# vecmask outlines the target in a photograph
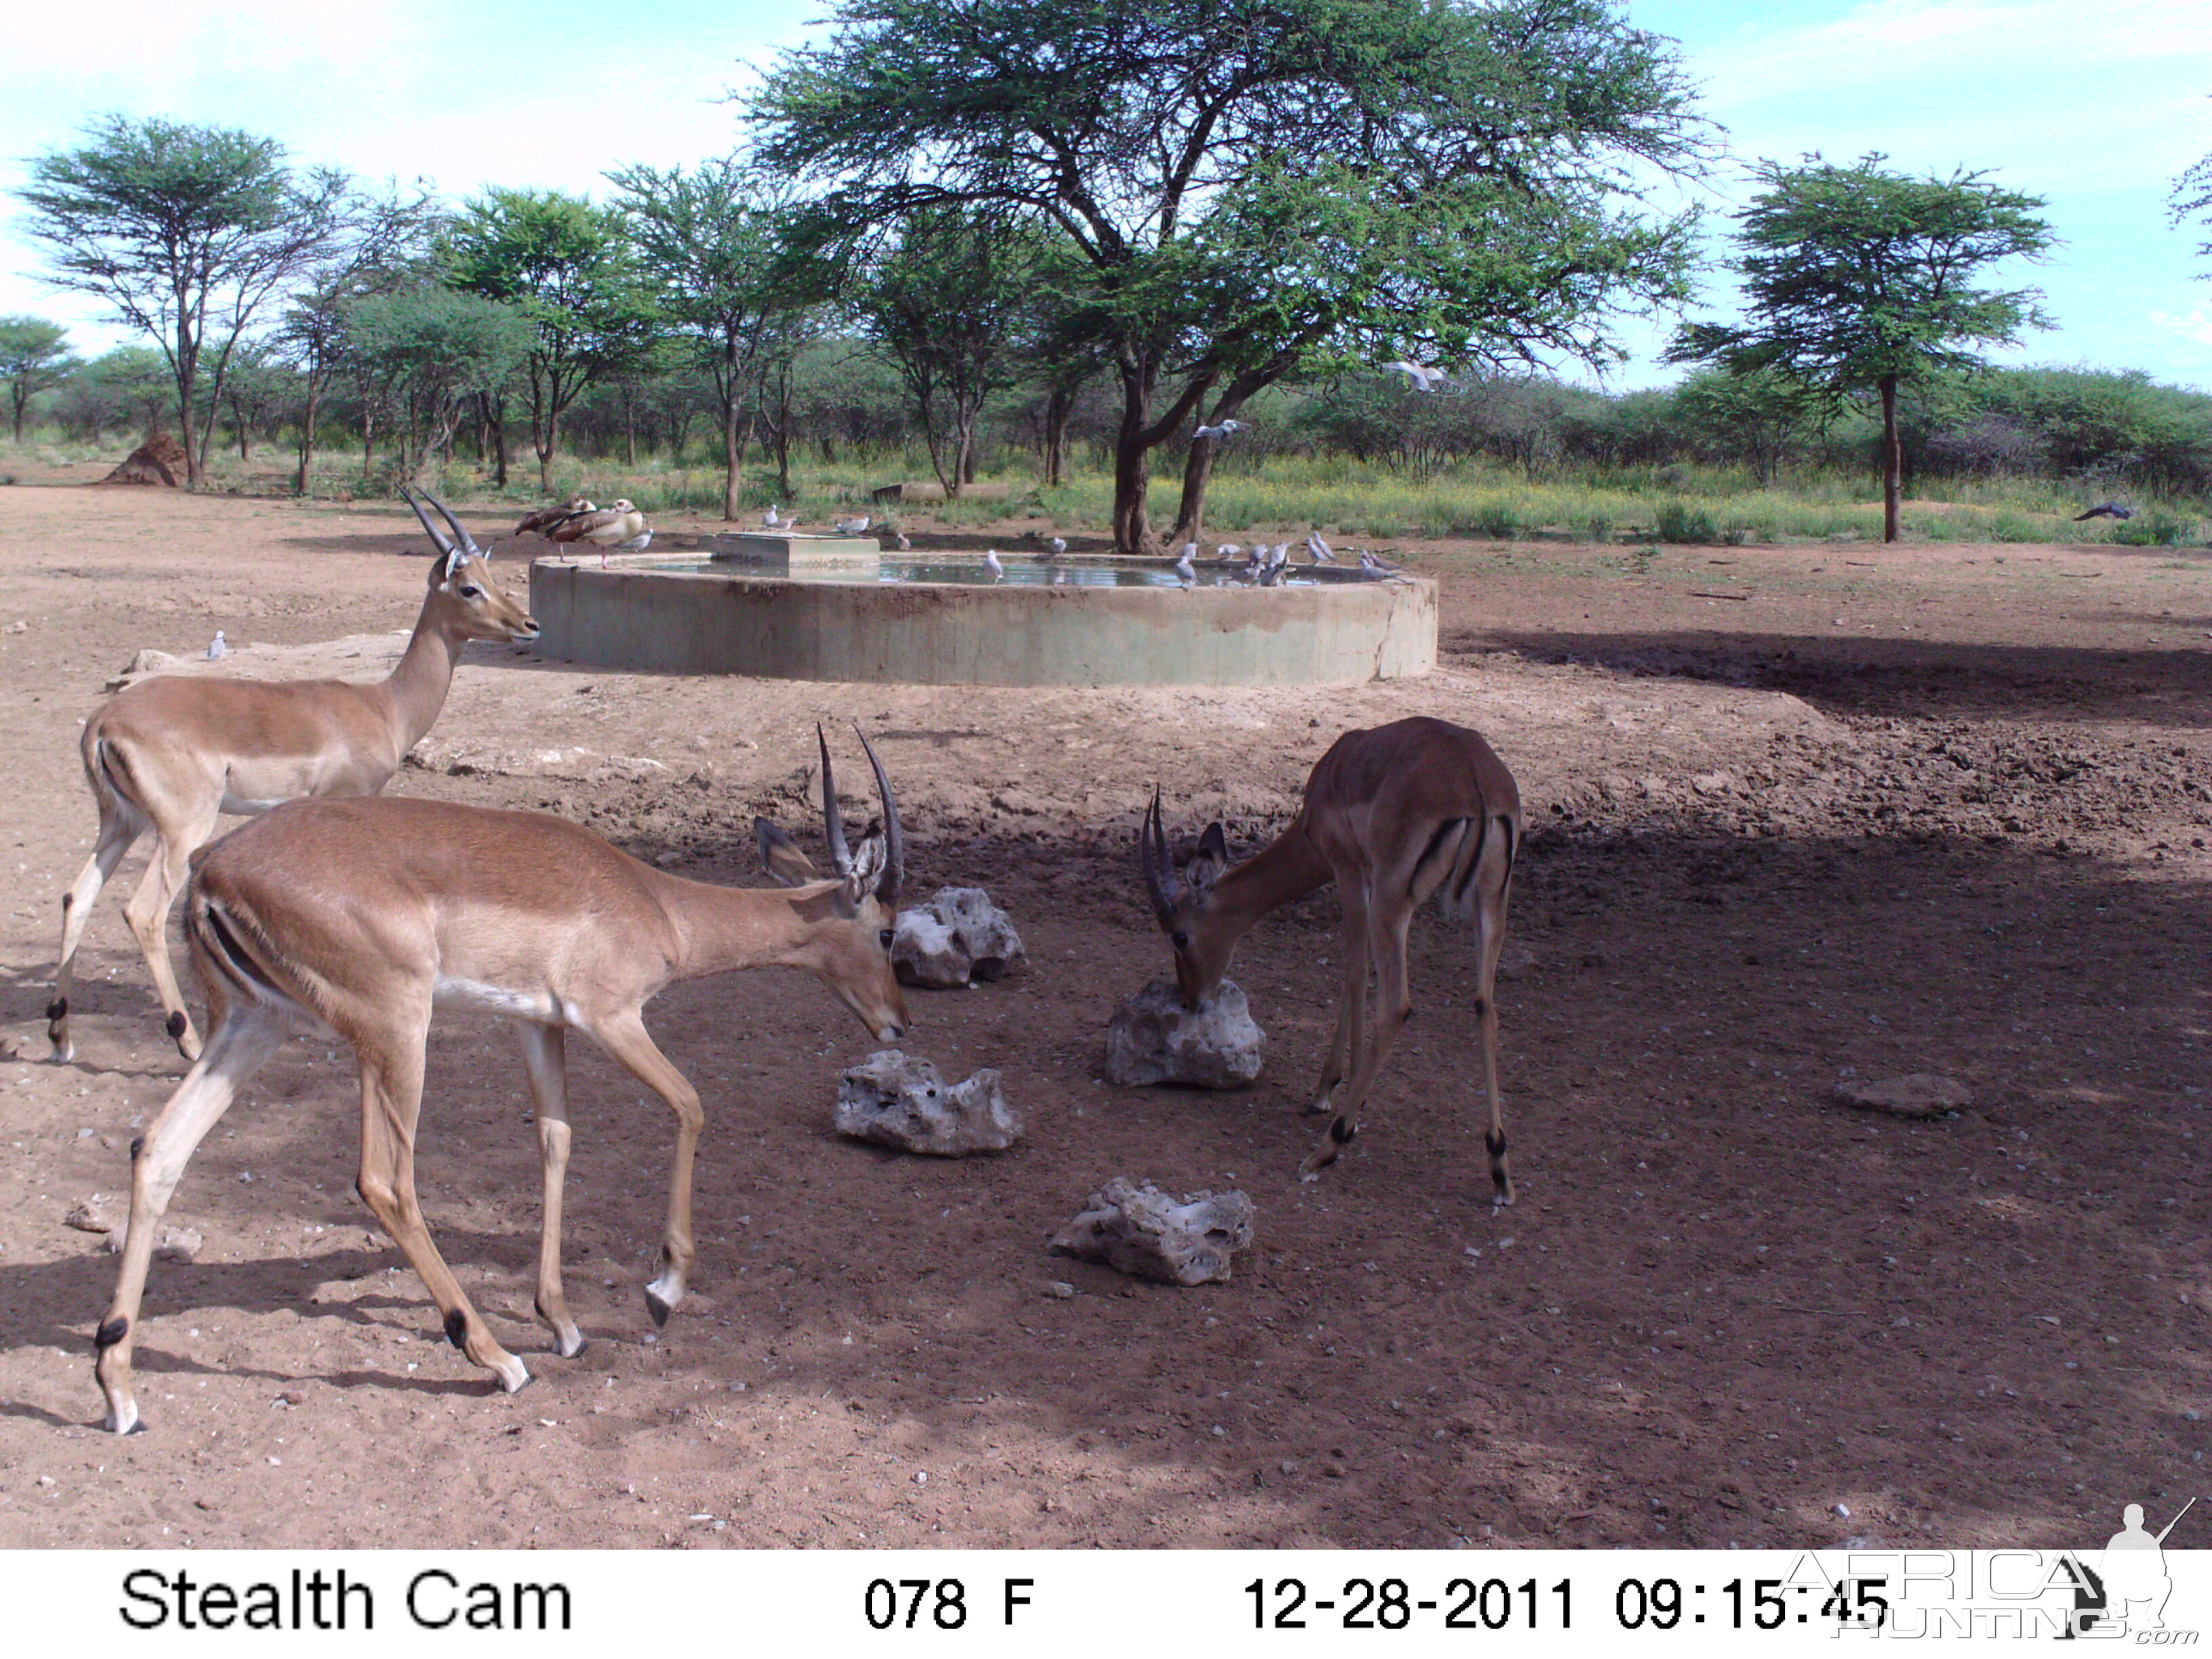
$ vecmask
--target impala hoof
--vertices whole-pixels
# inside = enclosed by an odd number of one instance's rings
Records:
[[[581,1353],[587,1346],[586,1340],[579,1329],[556,1334],[554,1351],[561,1358],[572,1358]]]
[[[674,1304],[665,1298],[653,1285],[648,1285],[644,1293],[648,1310],[657,1328],[665,1328]]]
[[[509,1355],[507,1364],[494,1367],[501,1389],[510,1395],[519,1393],[534,1379],[521,1362]]]

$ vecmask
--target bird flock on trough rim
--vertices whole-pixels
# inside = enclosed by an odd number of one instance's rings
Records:
[[[483,552],[444,502],[404,494],[434,548],[422,608],[398,664],[382,683],[249,681],[215,675],[155,677],[121,690],[85,724],[81,755],[101,823],[94,854],[68,891],[48,1032],[57,1063],[74,1060],[68,1005],[72,962],[94,900],[131,847],[150,829],[157,841],[146,879],[126,908],[188,1072],[131,1152],[131,1207],[114,1294],[93,1343],[109,1430],[142,1430],[131,1369],[160,1222],[197,1146],[289,1036],[325,1034],[351,1048],[361,1075],[360,1194],[437,1304],[447,1337],[510,1393],[531,1381],[440,1255],[416,1196],[413,1171],[428,1032],[437,1008],[494,1012],[518,1023],[542,1158],[543,1212],[535,1309],[564,1358],[586,1343],[562,1293],[560,1215],[570,1146],[564,1034],[580,1030],[672,1109],[678,1142],[658,1271],[644,1297],[657,1323],[683,1299],[696,1257],[690,1185],[704,1116],[699,1094],[647,1034],[643,1006],[672,981],[769,965],[805,967],[884,1044],[900,1040],[910,1022],[890,955],[907,860],[887,768],[856,723],[882,810],[854,847],[843,827],[827,732],[817,725],[825,871],[769,819],[755,819],[755,847],[775,888],[730,888],[677,877],[557,816],[380,794],[440,712],[467,641],[533,641],[539,625],[499,589]],[[1514,1200],[1497,1077],[1494,980],[1522,821],[1512,775],[1477,732],[1419,717],[1340,736],[1312,768],[1296,820],[1270,844],[1235,860],[1216,822],[1182,860],[1171,852],[1158,788],[1138,831],[1138,865],[1189,1012],[1210,1007],[1241,937],[1265,915],[1333,882],[1342,898],[1343,981],[1337,1023],[1308,1108],[1331,1121],[1297,1177],[1313,1180],[1359,1134],[1364,1107],[1409,1011],[1407,920],[1428,898],[1474,926],[1476,994],[1493,1208]],[[627,500],[603,509],[580,495],[522,519],[516,533],[608,550],[644,546],[653,532]],[[164,924],[179,887],[185,892],[185,936],[210,1018],[204,1042],[191,1024],[167,958]],[[1246,551],[1243,570],[1264,586],[1282,580],[1288,541]],[[1194,540],[1173,562],[1185,586],[1198,572]],[[1334,556],[1316,530],[1304,545],[1315,564]],[[1068,544],[1054,536],[1037,561],[1060,560]],[[222,814],[251,821],[216,841]]]

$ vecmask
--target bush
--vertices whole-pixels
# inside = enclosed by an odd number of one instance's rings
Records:
[[[1679,502],[1670,502],[1658,508],[1656,538],[1665,543],[1698,544],[1711,544],[1719,538],[1719,531],[1711,514],[1702,508],[1691,508]]]

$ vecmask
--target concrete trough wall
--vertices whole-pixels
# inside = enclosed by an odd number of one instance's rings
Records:
[[[539,561],[531,569],[531,611],[541,624],[540,654],[580,664],[675,673],[721,673],[839,682],[1029,685],[1158,684],[1272,685],[1354,684],[1424,674],[1435,666],[1437,610],[1436,584],[1425,579],[1273,589],[1051,587],[816,582]]]

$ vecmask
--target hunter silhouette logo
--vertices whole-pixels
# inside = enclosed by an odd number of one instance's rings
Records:
[[[2163,1542],[2197,1500],[2192,1496],[2160,1532],[2154,1534],[2144,1528],[2142,1506],[2130,1503],[2122,1512],[2123,1527],[2107,1542],[2095,1567],[2071,1554],[2064,1564],[2074,1583],[2074,1609],[2064,1640],[2087,1634],[2108,1638],[2126,1633],[2164,1632],[2163,1613],[2172,1586],[2163,1555]]]

